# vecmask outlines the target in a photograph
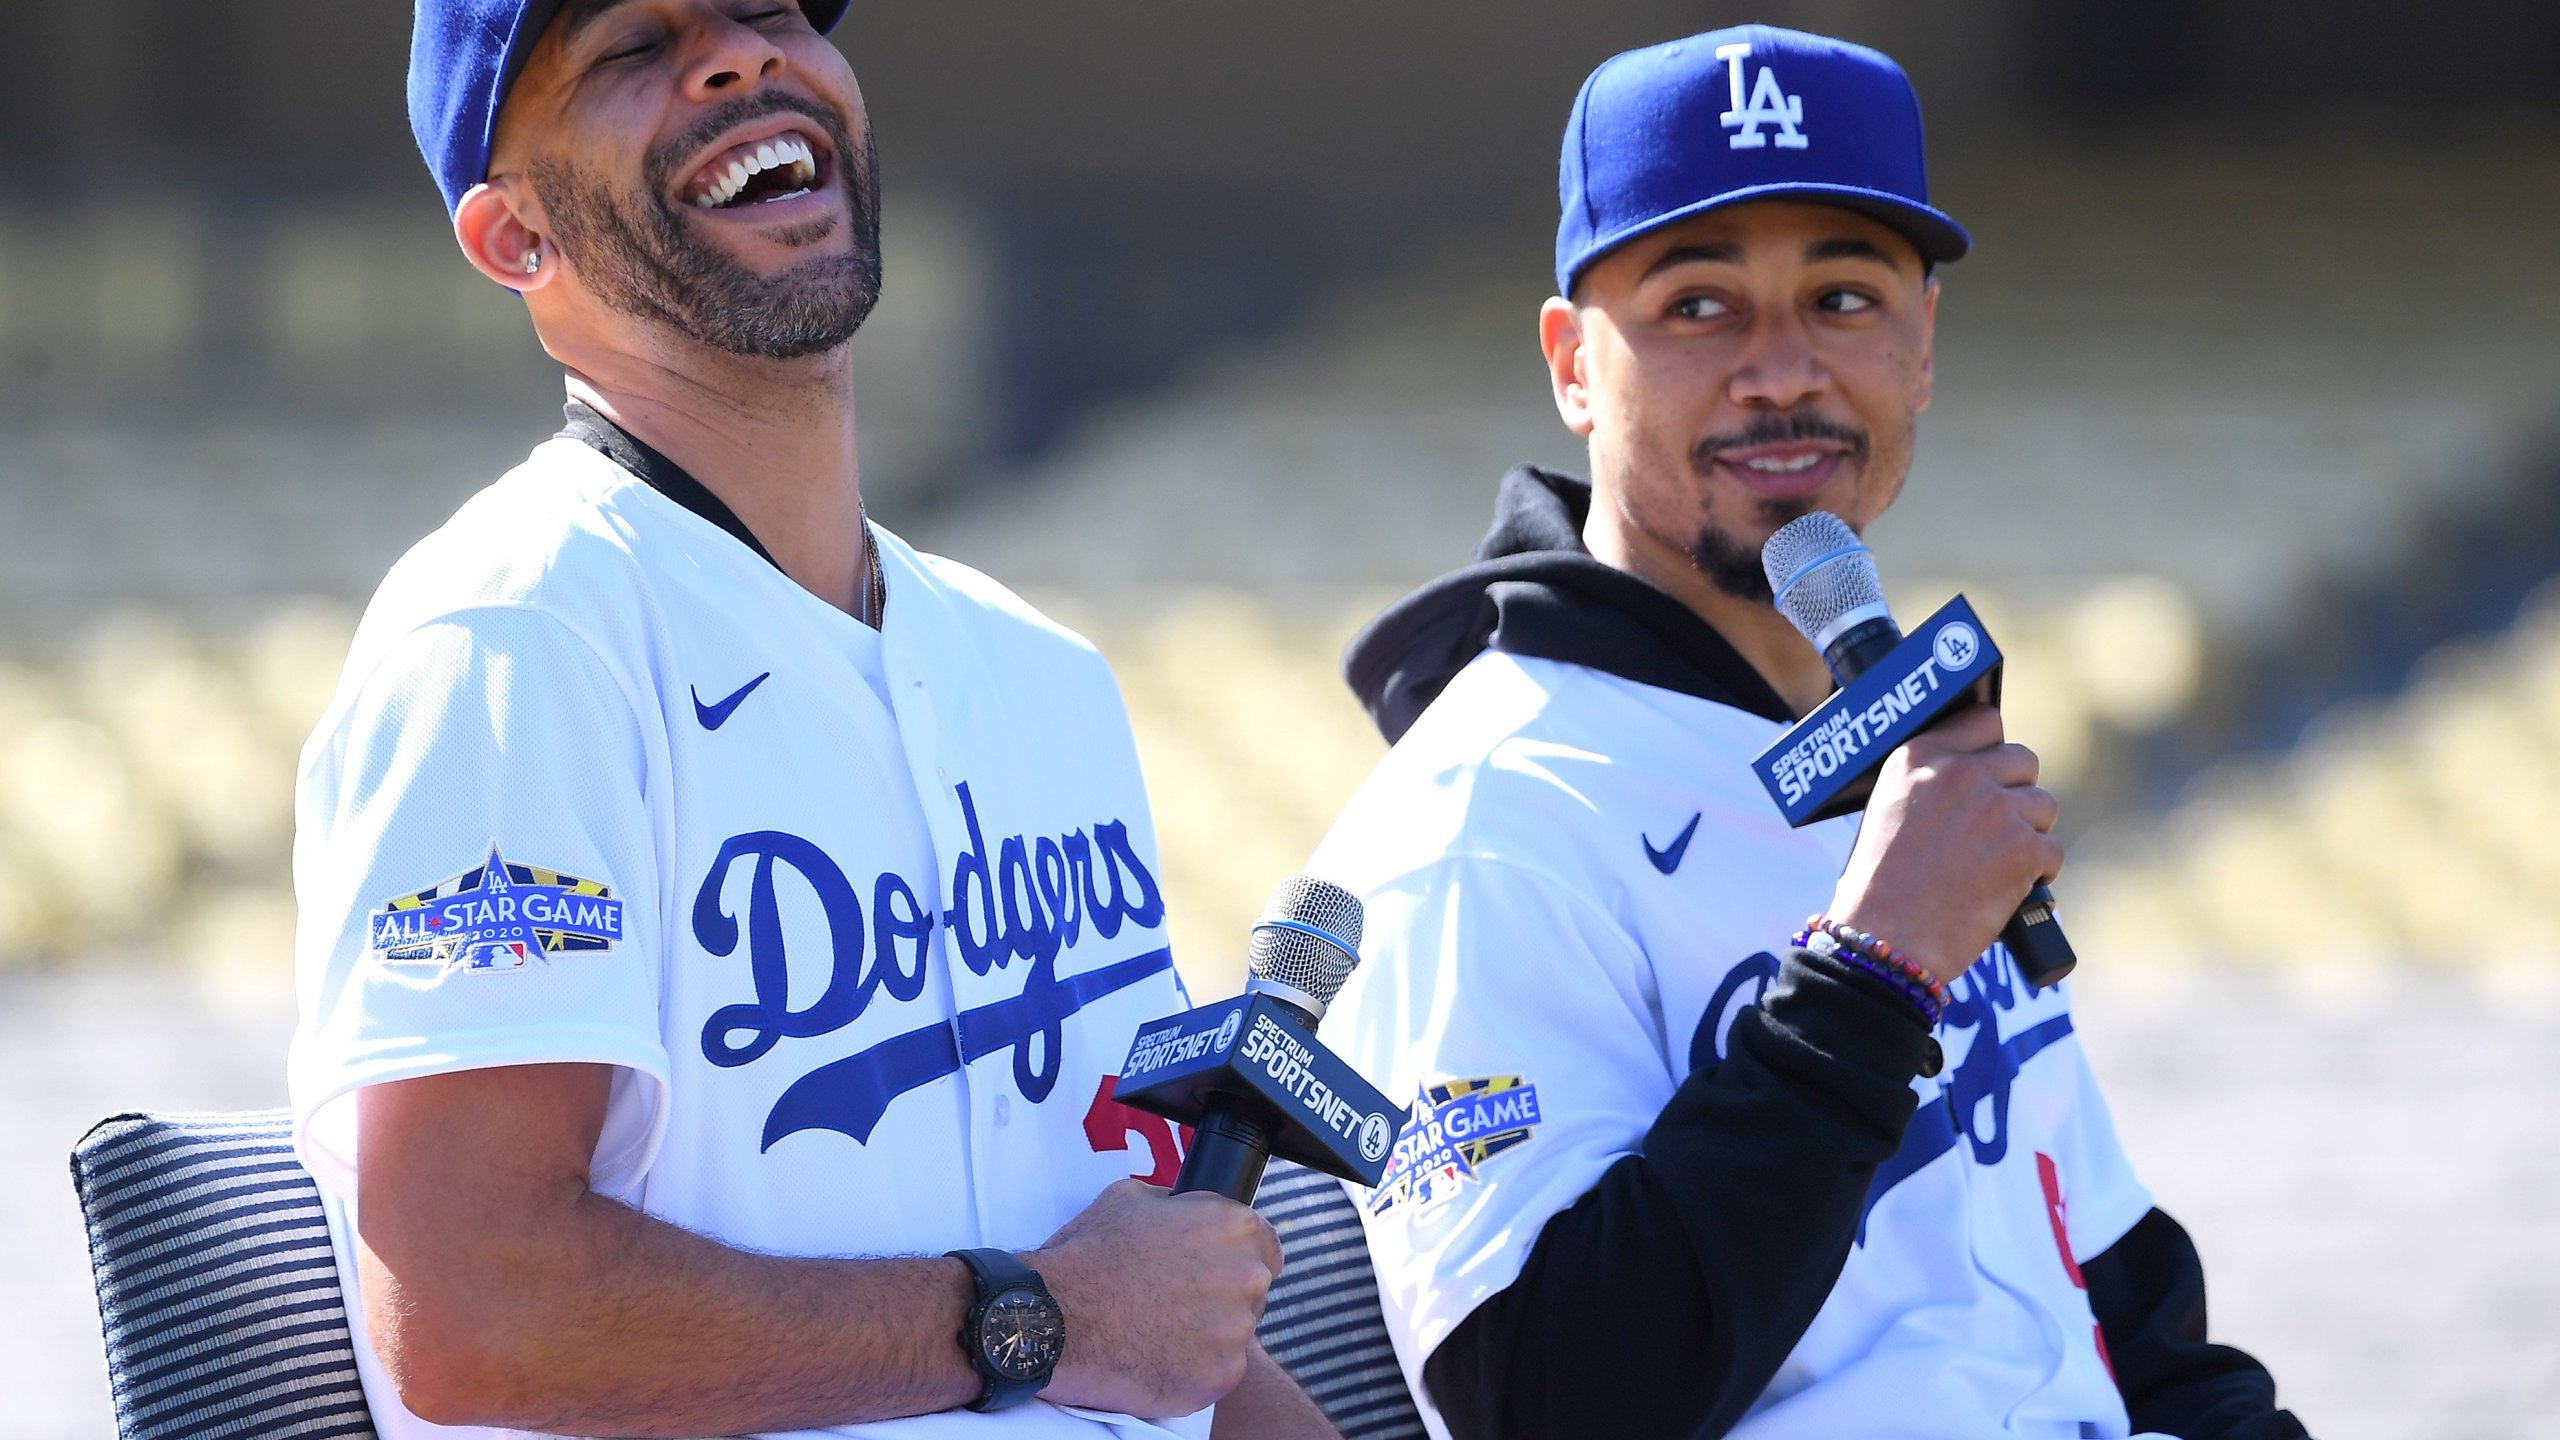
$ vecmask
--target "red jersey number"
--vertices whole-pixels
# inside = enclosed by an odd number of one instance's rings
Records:
[[[1189,1127],[1176,1127],[1167,1118],[1123,1104],[1115,1099],[1117,1075],[1104,1075],[1083,1121],[1085,1135],[1095,1153],[1130,1151],[1132,1138],[1141,1143],[1151,1169],[1131,1171],[1135,1177],[1168,1189],[1174,1184],[1192,1133]]]
[[[2085,1291],[2087,1287],[2082,1271],[2073,1256],[2067,1225],[2066,1205],[2062,1193],[2057,1165],[2049,1155],[2037,1151],[2035,1156],[2049,1220],[2062,1267],[2074,1286]],[[2098,1353],[2112,1379],[2114,1373],[2101,1326],[2093,1326],[2093,1336]]]

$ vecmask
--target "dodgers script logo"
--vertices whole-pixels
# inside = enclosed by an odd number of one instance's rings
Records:
[[[623,936],[623,905],[604,885],[560,872],[506,861],[493,841],[484,864],[426,889],[392,898],[369,917],[369,948],[386,965],[458,970],[467,973],[500,973],[524,970],[530,958],[574,951],[606,952]]]
[[[1771,66],[1760,65],[1746,104],[1744,62],[1753,49],[1745,43],[1720,46],[1715,55],[1727,63],[1732,107],[1719,118],[1724,129],[1740,129],[1728,139],[1731,150],[1767,148],[1772,138],[1760,131],[1763,124],[1780,127],[1774,143],[1781,149],[1807,149],[1810,141],[1798,128],[1804,121],[1802,96],[1783,94]]]
[[[1422,1087],[1411,1121],[1394,1143],[1393,1153],[1379,1186],[1369,1200],[1370,1212],[1381,1215],[1408,1202],[1419,1213],[1447,1200],[1490,1158],[1525,1143],[1542,1118],[1535,1085],[1524,1084],[1521,1076],[1511,1075],[1454,1081]]]
[[[2071,1015],[2064,1009],[2003,1038],[2001,1022],[2034,993],[2024,986],[2006,947],[1996,943],[1952,983],[1938,1033],[1948,1043],[1970,1034],[1962,1059],[1942,1080],[1937,1094],[1918,1108],[1896,1153],[1880,1166],[1863,1204],[1859,1237],[1863,1242],[1865,1217],[1895,1186],[1964,1142],[1974,1164],[1995,1167],[2009,1156],[2009,1112],[2013,1086],[2030,1058],[2072,1033]],[[1735,965],[1710,999],[1691,1044],[1691,1069],[1700,1070],[1719,1062],[1728,1052],[1730,1027],[1741,1011],[1756,1005],[1782,967],[1775,956],[1762,951]]]
[[[1027,961],[1019,995],[928,1023],[812,1070],[786,1088],[767,1116],[762,1148],[803,1130],[831,1130],[865,1144],[894,1100],[986,1056],[1011,1050],[1013,1083],[1031,1104],[1046,1100],[1060,1076],[1065,1022],[1089,1003],[1173,967],[1166,946],[1062,978],[1056,964],[1089,930],[1101,940],[1160,929],[1164,911],[1161,889],[1118,819],[1055,837],[1014,835],[989,848],[969,786],[956,786],[969,843],[955,865],[949,910],[934,914],[908,879],[885,870],[872,881],[868,911],[856,887],[826,852],[805,838],[775,830],[743,833],[722,844],[696,894],[690,921],[698,944],[716,958],[744,949],[754,998],[720,1007],[707,1018],[699,1041],[706,1060],[724,1068],[753,1064],[783,1042],[829,1035],[859,1020],[882,992],[901,1004],[922,995],[935,929],[947,926],[962,962],[978,975]],[[816,895],[826,924],[815,938],[830,949],[830,979],[819,995],[796,1008],[789,993],[789,946],[776,891],[777,874],[787,869]],[[753,864],[743,925],[722,899],[735,867]]]

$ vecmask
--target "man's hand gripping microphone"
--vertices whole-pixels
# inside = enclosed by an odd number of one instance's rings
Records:
[[[1770,537],[1761,556],[1779,609],[1822,653],[1839,690],[1754,761],[1755,769],[1791,824],[1801,825],[1862,808],[1882,758],[1952,710],[1976,701],[1997,706],[2002,655],[1961,595],[1931,616],[1907,638],[1891,617],[1872,555],[1843,519],[1818,510],[1790,522]],[[2076,967],[2076,957],[2058,921],[2050,888],[2036,883],[1999,935],[2031,987],[2057,983]]]
[[[1116,1100],[1197,1128],[1174,1187],[1175,1192],[1208,1191],[1250,1204],[1269,1157],[1275,1154],[1334,1176],[1372,1186],[1378,1183],[1406,1114],[1314,1039],[1316,1025],[1357,962],[1363,910],[1356,896],[1326,882],[1299,875],[1277,886],[1253,932],[1249,982],[1243,995],[1141,1027],[1115,1089]]]

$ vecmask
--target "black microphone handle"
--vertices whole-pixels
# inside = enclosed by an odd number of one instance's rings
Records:
[[[1904,638],[1897,624],[1887,615],[1861,622],[1833,639],[1823,652],[1827,667],[1839,688],[1845,688],[1886,657]]]
[[[2031,988],[2043,989],[2067,977],[2076,967],[2076,955],[2057,920],[2054,895],[2043,881],[2038,881],[1999,934]],[[1833,640],[1824,650],[1825,661],[1839,686],[1846,688],[1901,642],[1903,633],[1888,616],[1864,621]]]
[[[1173,1187],[1174,1194],[1207,1191],[1247,1204],[1253,1201],[1268,1160],[1276,1128],[1275,1122],[1258,1104],[1222,1093],[1211,1098],[1204,1109]]]

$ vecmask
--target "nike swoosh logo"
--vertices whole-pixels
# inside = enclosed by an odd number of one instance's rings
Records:
[[[1693,814],[1692,818],[1668,847],[1657,848],[1647,835],[1641,835],[1648,858],[1659,872],[1667,876],[1673,874],[1678,868],[1697,830],[1702,814]]]
[[[769,677],[771,672],[766,672],[755,677],[729,696],[715,703],[706,705],[699,694],[698,688],[692,688],[692,697],[698,720],[707,731],[715,731],[722,727],[745,699]]]

